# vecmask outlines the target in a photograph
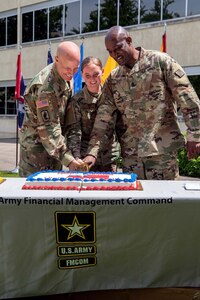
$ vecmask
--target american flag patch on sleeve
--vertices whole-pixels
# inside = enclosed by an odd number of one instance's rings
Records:
[[[37,100],[36,103],[37,108],[39,108],[48,107],[49,105],[49,104],[48,100],[44,99],[42,100]]]

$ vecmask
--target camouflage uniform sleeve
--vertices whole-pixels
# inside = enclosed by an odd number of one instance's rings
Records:
[[[105,83],[102,92],[101,96],[99,100],[99,104],[96,117],[92,132],[90,138],[90,140],[88,148],[88,155],[93,155],[91,156],[97,157],[100,147],[100,146],[103,136],[107,134],[107,130],[109,129],[109,125],[110,123],[114,123],[113,117],[114,113],[117,109],[115,104],[114,101],[111,82],[111,77],[109,77]]]
[[[63,165],[68,166],[69,164],[74,158],[71,152],[67,147],[65,138],[62,134],[58,103],[56,106],[57,101],[55,94],[51,92],[44,92],[40,94],[40,98],[36,100],[36,107],[37,125],[37,129],[40,140],[48,154],[61,162]]]
[[[75,158],[77,157],[80,158],[81,156],[81,139],[82,135],[81,126],[81,114],[80,107],[78,99],[75,99],[74,96],[71,100],[70,104],[70,108],[68,110],[67,114],[72,115],[73,112],[75,117],[75,118],[74,122],[71,122],[67,127],[66,140],[67,138],[67,144],[72,153]],[[67,119],[69,119],[68,116]]]
[[[200,142],[200,101],[186,74],[180,65],[172,59],[166,62],[167,67],[166,69],[167,71],[165,75],[167,84],[175,100],[183,115],[187,129],[187,140],[189,141]]]

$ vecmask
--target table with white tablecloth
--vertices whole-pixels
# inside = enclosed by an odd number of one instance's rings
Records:
[[[200,277],[200,241],[199,237],[200,227],[200,196],[199,181],[141,181],[142,190],[134,191],[83,191],[45,190],[22,190],[25,180],[21,178],[7,178],[0,186],[0,299],[9,298],[59,294],[85,291],[169,287],[199,287]]]

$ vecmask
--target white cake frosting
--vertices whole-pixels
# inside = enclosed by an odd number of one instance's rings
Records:
[[[61,171],[42,171],[31,175],[27,178],[23,189],[64,189],[68,190],[72,189],[79,190],[130,190],[137,189],[137,175],[132,173],[122,173],[100,172],[83,172]]]

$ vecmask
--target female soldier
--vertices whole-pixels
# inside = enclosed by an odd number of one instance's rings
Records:
[[[76,120],[68,126],[67,135],[67,142],[68,146],[75,158],[84,158],[87,154],[87,150],[89,141],[96,115],[99,103],[99,99],[102,91],[101,81],[103,73],[103,68],[100,59],[90,56],[84,59],[81,65],[82,76],[85,82],[85,85],[82,90],[73,96],[71,100],[71,109],[69,109],[68,114],[75,114],[71,119]],[[119,155],[119,146],[117,142],[114,127],[114,122],[109,127],[109,131],[103,138],[100,142],[99,140],[100,148],[95,165],[91,169],[91,171],[97,171],[104,172],[109,171],[113,172],[116,171],[116,162]]]

